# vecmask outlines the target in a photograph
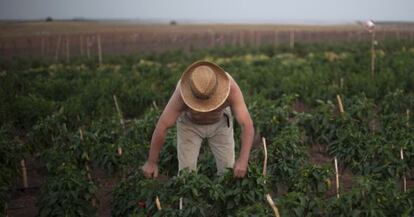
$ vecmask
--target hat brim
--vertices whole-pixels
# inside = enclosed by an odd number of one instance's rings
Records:
[[[220,107],[226,100],[229,94],[230,90],[230,81],[229,77],[225,71],[220,67],[212,62],[204,61],[197,61],[189,66],[183,73],[179,83],[181,96],[185,104],[193,110],[200,112],[207,112],[212,111]],[[200,66],[206,66],[212,69],[215,73],[218,82],[216,92],[207,99],[200,99],[194,96],[191,90],[189,82],[191,74],[195,68]]]

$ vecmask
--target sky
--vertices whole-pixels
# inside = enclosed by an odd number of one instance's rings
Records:
[[[71,19],[76,18],[99,19],[125,19],[158,20],[166,21],[170,20],[194,22],[235,23],[245,23],[324,22],[328,23],[349,22],[371,19],[381,21],[414,21],[414,0],[297,0],[191,0],[75,0],[0,0],[0,20],[19,19],[43,19],[49,16],[55,19]]]

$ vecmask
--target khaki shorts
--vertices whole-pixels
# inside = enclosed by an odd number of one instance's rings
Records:
[[[207,139],[211,150],[215,158],[217,167],[217,173],[220,174],[224,172],[226,168],[232,168],[235,160],[233,122],[231,111],[228,106],[224,111],[224,115],[217,123],[206,125],[201,125],[193,123],[183,111],[177,120],[177,151],[179,166],[179,170],[186,168],[192,170],[196,170],[197,166],[197,162],[201,145],[203,139]]]

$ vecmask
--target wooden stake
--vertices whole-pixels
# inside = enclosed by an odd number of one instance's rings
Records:
[[[44,52],[45,56],[49,56],[50,52],[50,51],[49,47],[53,47],[51,45],[51,43],[49,39],[51,37],[45,36],[46,37],[45,41],[45,45]]]
[[[336,181],[336,195],[338,199],[339,197],[339,175],[338,168],[337,157],[335,157],[334,160],[335,167]]]
[[[86,37],[86,50],[87,58],[90,58],[90,48],[91,44],[90,39],[89,37]]]
[[[342,100],[339,94],[337,94],[337,99],[340,112],[340,113],[344,113],[344,108],[343,107]]]
[[[21,163],[22,174],[23,182],[23,186],[25,189],[28,188],[28,184],[27,169],[25,165],[25,161],[23,158],[20,163]]]
[[[59,53],[61,41],[61,36],[59,36],[58,39],[56,47],[55,55],[55,59],[57,62]]]
[[[403,191],[406,192],[407,190],[407,183],[405,174],[403,171]],[[404,161],[404,157],[403,148],[401,148],[400,151],[400,156],[402,161]]]
[[[125,132],[126,128],[122,113],[122,112],[118,104],[117,98],[115,94],[114,93],[113,97],[116,108],[120,121],[122,127]],[[118,146],[117,151],[118,155],[121,156],[122,154],[122,147]]]
[[[256,47],[260,47],[261,45],[261,33],[262,32],[258,31],[256,32],[255,33],[255,37],[256,41],[255,39],[256,45]]]
[[[238,42],[237,43],[238,38],[237,34],[235,32],[231,32],[230,37],[231,35],[232,41],[232,46],[235,47],[237,46]]]
[[[13,40],[13,53],[17,53],[17,47],[16,40]]]
[[[336,195],[338,199],[339,197],[339,176],[338,167],[337,158],[335,155],[334,161],[336,180]],[[339,94],[337,94],[337,99],[339,107],[341,114],[345,113],[344,112],[343,103],[342,105],[342,100]]]
[[[277,217],[281,217],[280,216],[278,209],[275,204],[270,195],[271,194],[267,194],[265,195],[268,203],[271,207],[273,211],[275,216]]]
[[[244,47],[244,34],[243,30],[240,30],[239,35],[240,46],[243,47]]]
[[[44,56],[45,54],[45,40],[43,36],[41,38],[41,55]]]
[[[152,101],[152,103],[155,109],[158,110],[158,107],[156,102],[154,101]]]
[[[272,198],[269,193],[265,195],[266,199],[268,203],[272,209],[276,217],[280,217],[278,209]],[[262,139],[264,150],[264,156],[263,171],[263,176],[266,176],[267,172],[267,149],[266,140],[263,136]],[[265,185],[266,183],[266,179],[264,183]]]
[[[80,44],[80,55],[83,56],[83,38],[80,34],[79,38]]]
[[[276,47],[278,43],[278,34],[277,30],[274,30],[274,46]]]
[[[83,133],[82,129],[79,129],[80,137],[81,141],[83,141],[84,140]]]
[[[211,47],[215,47],[215,35],[214,31],[211,31],[210,29],[210,35],[211,39],[209,40],[211,40],[210,45]]]
[[[124,130],[126,128],[125,123],[123,119],[123,117],[121,109],[120,109],[116,95],[114,93],[113,97],[116,108],[120,121],[121,124]]]
[[[375,30],[373,30],[371,34],[371,77],[374,78],[375,74],[375,58],[376,60],[375,45],[376,42],[375,37]]]
[[[293,49],[294,49],[295,43],[295,33],[296,32],[292,31],[290,33],[290,48]]]
[[[263,167],[263,171],[262,171],[264,176],[268,175],[267,174],[267,149],[266,140],[263,136],[262,139],[264,150],[264,158]]]
[[[157,209],[160,211],[162,210],[161,204],[158,196],[157,195],[155,201]]]
[[[99,66],[102,66],[102,51],[101,42],[101,38],[99,34],[97,37],[98,48],[98,52]]]
[[[28,43],[26,47],[25,46],[26,50],[26,54],[30,55],[28,56],[31,57],[33,56],[33,53],[37,53],[35,49],[34,51],[35,45],[35,39],[30,37],[29,38],[28,40],[27,38],[27,43]]]
[[[117,149],[117,153],[120,157],[123,153],[122,150],[122,147],[118,147]]]
[[[405,172],[403,170],[403,191],[406,192],[407,190],[407,184]],[[407,126],[408,127],[409,127],[410,111],[409,109],[406,110],[407,124],[406,122]],[[400,149],[400,157],[403,162],[404,160],[404,152],[402,146]]]
[[[70,48],[69,43],[69,38],[67,38],[66,41],[66,62],[69,63],[70,55],[70,49],[69,46]]]

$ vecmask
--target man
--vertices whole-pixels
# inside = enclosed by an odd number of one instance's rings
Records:
[[[148,178],[158,176],[158,158],[166,137],[167,129],[177,123],[177,150],[179,165],[179,171],[187,167],[191,170],[195,170],[197,166],[197,161],[201,144],[203,139],[208,139],[209,145],[215,158],[217,167],[218,174],[223,173],[226,168],[233,168],[233,172],[235,177],[241,178],[245,176],[247,171],[249,156],[253,141],[254,132],[253,123],[251,119],[241,91],[239,87],[230,75],[217,65],[213,63],[205,61],[198,61],[189,66],[184,72],[175,90],[158,121],[152,136],[148,160],[142,168],[144,175]],[[242,130],[241,137],[241,147],[239,158],[235,162],[232,111]]]

